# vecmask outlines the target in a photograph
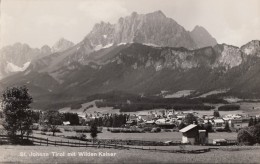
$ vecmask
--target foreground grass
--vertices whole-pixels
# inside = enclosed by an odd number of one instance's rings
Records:
[[[255,148],[239,149],[239,151],[233,151],[232,149],[220,150],[215,150],[207,153],[201,154],[186,154],[168,153],[152,152],[140,150],[116,150],[112,149],[82,148],[61,147],[47,146],[6,146],[1,145],[0,148],[1,155],[0,158],[0,163],[8,162],[21,163],[260,163],[260,148]],[[89,156],[81,157],[83,156],[77,156],[78,152],[84,152],[97,153],[101,152],[116,153],[115,156],[106,157],[102,156],[97,156],[93,157]],[[47,153],[51,154],[47,157],[39,156],[28,156],[31,152],[36,153]],[[63,153],[64,151],[65,156],[53,156],[51,152],[58,152]],[[67,154],[72,152],[76,152],[76,156],[67,156]],[[27,156],[20,156],[21,151],[27,154]]]

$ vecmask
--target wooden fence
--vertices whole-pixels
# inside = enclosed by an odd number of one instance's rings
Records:
[[[143,150],[160,152],[173,153],[189,153],[196,154],[208,152],[213,148],[202,149],[196,150],[167,150],[159,149],[148,147],[142,147],[126,146],[122,144],[114,144],[96,143],[92,143],[80,141],[74,141],[74,142],[70,140],[65,141],[63,140],[50,140],[48,139],[30,136],[27,136],[23,139],[31,141],[34,145],[43,146],[59,146],[78,147],[86,147],[99,148],[118,149],[124,149],[131,150],[129,149]],[[4,135],[0,135],[0,144],[5,143],[3,142],[9,140],[8,136]]]

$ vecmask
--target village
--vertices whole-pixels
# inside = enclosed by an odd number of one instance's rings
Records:
[[[161,135],[170,136],[165,138],[165,140],[159,139],[165,143],[172,144],[170,143],[209,145],[209,144],[216,145],[226,145],[229,143],[237,144],[236,134],[240,129],[256,124],[260,121],[259,115],[254,116],[250,116],[247,114],[230,114],[220,115],[221,112],[217,110],[213,110],[211,115],[200,114],[200,112],[188,111],[177,111],[173,110],[157,110],[143,111],[132,114],[127,113],[107,114],[96,112],[84,115],[79,115],[76,113],[66,114],[69,115],[74,115],[74,120],[76,115],[77,124],[70,116],[70,119],[63,120],[58,127],[58,132],[64,133],[64,135],[57,133],[57,135],[62,136],[66,135],[80,139],[84,138],[85,139],[90,138],[86,136],[90,133],[91,124],[95,123],[98,127],[98,134],[97,138],[101,140],[104,139],[114,139],[108,136],[113,135],[115,140],[117,133],[126,133],[127,138],[122,137],[117,139],[125,140],[130,139],[134,140],[135,133],[144,133],[145,136],[142,136],[142,140],[156,141],[157,137],[153,137],[154,133],[161,133]],[[39,134],[47,135],[48,131],[40,123],[34,123],[35,130],[40,130]],[[171,135],[173,136],[177,134],[178,138],[171,139]],[[209,133],[213,134],[213,138]],[[225,138],[226,133],[228,137]],[[148,139],[145,138],[149,135]],[[222,134],[219,137],[218,134]],[[231,133],[232,137],[229,137]]]

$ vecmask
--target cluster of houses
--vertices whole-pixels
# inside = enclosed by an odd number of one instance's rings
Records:
[[[219,130],[224,130],[226,123],[228,123],[230,128],[233,128],[238,130],[244,127],[246,125],[242,123],[245,118],[248,118],[248,116],[236,114],[231,114],[225,115],[221,117],[215,117],[212,115],[199,115],[199,113],[190,111],[191,112],[177,112],[173,110],[165,110],[162,112],[151,111],[145,112],[141,112],[137,114],[131,115],[129,118],[128,123],[131,124],[134,122],[138,124],[138,123],[155,124],[159,126],[166,127],[173,127],[179,125],[185,116],[190,113],[197,117],[198,123],[203,124],[210,122],[212,125],[214,130],[218,131]]]
[[[198,124],[202,124],[211,123],[212,127],[214,131],[224,131],[227,123],[231,129],[238,131],[240,129],[248,125],[248,120],[251,118],[247,115],[235,114],[229,114],[218,117],[214,117],[213,115],[200,115],[199,113],[191,111],[183,112],[179,112],[172,110],[161,110],[157,111],[156,110],[152,111],[144,111],[138,112],[134,114],[130,114],[126,123],[126,124],[130,126],[139,125],[154,125],[158,126],[162,128],[170,129],[178,127],[187,114],[193,114],[197,118]],[[182,143],[190,143],[194,144],[197,143],[204,144],[208,143],[208,135],[205,129],[201,129],[197,124],[191,124],[179,130],[183,135],[182,139]],[[102,117],[103,114],[97,113],[91,115],[91,118],[86,119],[91,119],[95,118]],[[260,116],[255,116],[258,117]]]
[[[200,115],[199,113],[191,111],[182,112],[178,112],[174,110],[155,110],[153,111],[141,111],[134,114],[129,114],[128,120],[127,120],[126,124],[130,126],[142,124],[151,125],[158,125],[159,127],[173,129],[171,128],[178,127],[178,126],[188,113],[189,114],[193,114],[197,119],[198,123],[203,124],[210,122],[212,125],[214,130],[216,131],[220,131],[225,129],[226,122],[227,123],[228,123],[230,128],[237,130],[238,130],[246,126],[247,125],[243,122],[248,122],[244,120],[249,120],[250,117],[246,115],[234,114],[230,114],[219,117],[215,117],[212,115]],[[87,118],[83,116],[81,117],[79,114],[80,120],[90,121],[89,120],[96,118],[102,117],[108,114],[104,114],[97,112],[88,116]],[[260,116],[255,116],[258,117]],[[69,123],[64,123],[67,124]]]

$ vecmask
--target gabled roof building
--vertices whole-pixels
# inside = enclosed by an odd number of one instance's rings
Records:
[[[183,133],[182,139],[182,143],[189,143],[193,145],[196,144],[204,144],[208,143],[208,136],[206,130],[201,129],[198,125],[194,124],[190,124],[179,131]]]

